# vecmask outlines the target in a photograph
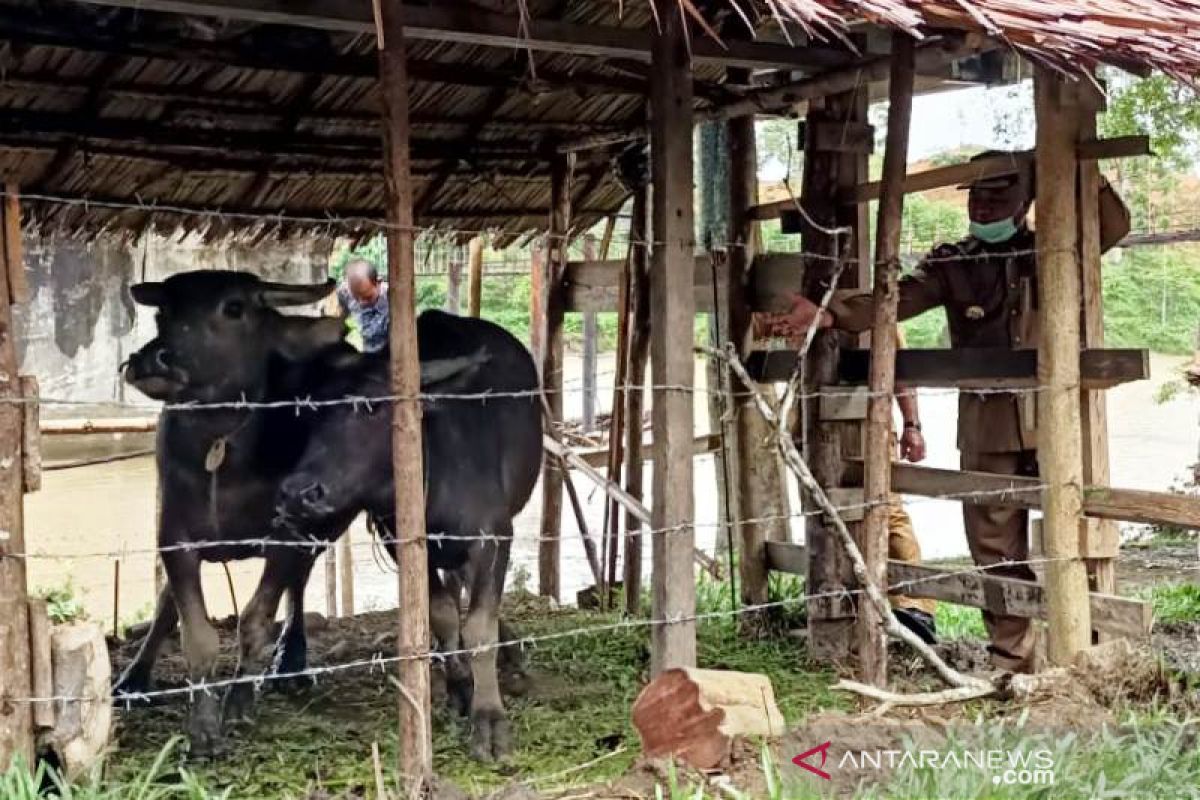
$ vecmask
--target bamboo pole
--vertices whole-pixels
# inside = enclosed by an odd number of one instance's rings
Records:
[[[1040,303],[1043,327],[1039,357],[1039,382],[1044,388],[1039,397],[1039,468],[1045,484],[1044,531],[1047,563],[1046,586],[1049,626],[1049,658],[1054,664],[1064,665],[1090,644],[1090,614],[1086,568],[1078,553],[1082,500],[1082,458],[1079,375],[1081,281],[1077,257],[1078,227],[1076,180],[1077,170],[1076,146],[1079,107],[1077,89],[1050,68],[1039,66],[1035,73],[1035,107],[1037,122],[1037,210],[1040,224],[1037,239]]]
[[[651,129],[653,225],[651,315],[657,335],[651,340],[653,397],[652,414],[659,455],[653,470],[653,524],[652,557],[653,569],[652,618],[669,622],[651,628],[651,674],[656,675],[667,669],[696,664],[695,621],[695,586],[693,568],[694,530],[693,465],[692,460],[694,359],[692,342],[695,316],[694,270],[693,147],[693,89],[686,27],[681,15],[665,14],[660,31],[653,38],[651,72]]]
[[[571,183],[575,156],[569,154],[555,156],[551,172],[552,195],[547,250],[544,263],[542,293],[539,306],[542,310],[541,357],[541,379],[550,413],[550,425],[559,424],[563,421],[563,358],[564,352],[562,332],[564,313],[562,278],[567,261],[567,238],[570,222]],[[561,523],[564,475],[558,462],[547,458],[544,463],[542,478],[541,538],[539,542],[539,594],[559,600],[560,596]]]
[[[622,393],[627,380],[628,362],[629,315],[632,247],[621,267],[618,283],[618,327],[614,382],[608,440],[607,465],[607,480],[619,483],[624,450],[625,405]],[[597,585],[603,588],[601,594],[601,608],[607,610],[610,606],[611,588],[616,582],[616,573],[620,527],[620,509],[611,498],[605,505],[602,529],[602,576]],[[601,261],[607,260],[616,217],[608,217],[599,255]],[[585,259],[588,244],[585,240]]]
[[[330,619],[339,616],[338,607],[337,578],[337,563],[336,546],[332,544],[325,549],[324,556],[324,587],[326,614]]]
[[[648,251],[643,242],[648,239],[647,213],[648,189],[641,186],[635,193],[631,213],[631,242],[629,246],[630,310],[626,378],[627,390],[624,397],[625,456],[626,460],[625,489],[630,496],[640,500],[644,497],[644,475],[642,425],[645,396],[645,375],[648,357],[650,333]],[[641,535],[643,524],[633,513],[627,513],[625,520],[625,531],[623,573],[626,613],[637,616],[641,609],[641,581],[643,542]]]
[[[417,795],[432,775],[432,741],[430,691],[430,664],[425,655],[430,650],[428,564],[424,500],[421,407],[418,402],[402,401],[393,404],[392,451],[395,490],[396,554],[399,567],[399,622],[398,641],[400,702],[399,707],[399,774]],[[389,289],[391,390],[396,396],[415,397],[420,391],[415,304],[415,269],[413,227],[413,203],[409,145],[409,115],[406,54],[403,30],[403,4],[401,0],[377,0],[380,43],[380,80],[383,115],[385,178],[388,216],[387,247]]]
[[[484,239],[480,236],[475,236],[470,241],[468,247],[468,262],[469,268],[468,291],[468,315],[477,318],[481,316],[482,285],[483,273],[483,253]]]
[[[23,523],[22,411],[20,404],[0,401],[0,771],[6,770],[16,756],[31,766],[34,753],[31,708],[27,702],[11,702],[10,698],[23,698],[31,695],[27,578],[24,559],[9,556],[26,552]],[[21,252],[20,242],[11,239],[20,236],[19,205],[6,201],[3,206],[5,243],[4,252],[5,263],[0,275],[0,400],[12,400],[20,396],[15,331],[11,307],[16,301],[15,287],[11,284],[12,277],[21,271],[21,266],[9,263],[10,258]],[[15,197],[15,187],[9,186],[7,201]]]
[[[869,504],[864,518],[862,552],[869,578],[878,586],[887,586],[887,551],[891,460],[892,404],[895,385],[895,369],[900,239],[904,200],[903,184],[906,168],[914,84],[913,39],[905,33],[895,33],[893,38],[886,145],[883,162],[882,192],[878,212],[873,298],[874,304],[871,338],[870,394],[865,445],[865,502]],[[866,682],[883,688],[887,682],[887,650],[881,617],[871,604],[862,603],[857,624],[860,672]]]
[[[583,394],[582,421],[584,433],[594,431],[596,423],[598,326],[596,312],[584,312],[582,330],[582,382]],[[583,247],[583,257],[586,262],[596,258],[596,238],[590,233],[584,236]]]

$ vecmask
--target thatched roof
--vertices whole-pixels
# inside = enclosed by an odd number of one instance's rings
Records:
[[[293,13],[288,3],[247,0],[0,0],[0,174],[21,186],[27,218],[43,229],[79,233],[197,230],[212,236],[308,233],[365,234],[378,229],[384,209],[375,46],[368,1],[309,0]],[[1095,46],[1098,24],[1067,13],[1104,4],[1103,34],[1126,29],[1132,0],[1064,0],[1036,5],[1038,15],[1059,15],[1033,39],[1012,20],[1017,0],[973,0],[983,18],[966,13],[966,0],[657,0],[658,8],[638,0],[411,0],[423,31],[409,42],[414,185],[418,223],[459,230],[526,230],[544,225],[550,200],[549,163],[553,154],[584,140],[612,144],[579,151],[572,203],[580,226],[617,211],[627,195],[612,166],[625,140],[644,128],[648,83],[645,45],[657,15],[673,4],[707,25],[694,27],[696,110],[708,113],[781,85],[848,69],[886,54],[889,40],[861,17],[904,28],[932,41],[945,40],[947,29],[999,25],[1013,44],[1061,61],[1069,42],[1078,42],[1079,54]],[[1177,73],[1191,68],[1195,44],[1180,41],[1175,29],[1147,22],[1144,36],[1092,55],[1106,60],[1161,66]],[[998,81],[1003,63],[992,54],[962,62],[938,56],[920,84],[930,90],[949,80]],[[1182,0],[1145,0],[1137,5],[1170,6],[1184,26],[1194,19],[1193,4]],[[726,73],[730,65],[757,68],[733,80]],[[511,37],[518,29],[538,42],[522,47]],[[719,31],[725,43],[715,43],[704,28]],[[759,39],[746,43],[748,21]],[[167,13],[184,7],[205,13]]]

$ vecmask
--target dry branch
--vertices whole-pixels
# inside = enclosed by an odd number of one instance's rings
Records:
[[[760,412],[775,429],[773,438],[787,465],[811,494],[830,521],[850,560],[856,578],[883,621],[885,633],[909,644],[952,686],[979,692],[978,696],[995,692],[995,687],[987,681],[962,674],[950,666],[930,647],[912,632],[897,621],[884,593],[871,578],[861,553],[835,506],[812,474],[787,430],[788,407],[776,411],[750,377],[732,345],[727,345],[725,351],[705,349],[712,356],[725,360],[743,381]],[[790,389],[785,395],[791,400],[797,393]]]

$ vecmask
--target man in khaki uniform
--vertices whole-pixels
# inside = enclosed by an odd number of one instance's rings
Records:
[[[953,348],[988,348],[1037,349],[1039,336],[1036,247],[1035,236],[1026,219],[1033,197],[1034,176],[1031,163],[1013,158],[1013,171],[968,184],[969,236],[957,243],[938,246],[913,273],[901,279],[899,286],[899,319],[907,319],[938,306],[945,308]],[[962,469],[1033,477],[1038,472],[1035,392],[988,394],[964,392],[959,397],[958,443]],[[963,514],[969,546],[976,565],[1028,561],[1028,515],[1026,510],[964,503]],[[790,311],[765,321],[773,333],[791,337],[801,335],[813,324],[856,332],[870,329],[873,307],[871,294],[867,290],[836,301],[818,316],[818,306],[799,295]],[[1028,619],[984,612],[994,664],[1014,672],[1033,669],[1035,639]],[[1102,181],[1099,202],[1101,250],[1108,251],[1129,231],[1129,213],[1107,181]],[[990,569],[988,573],[1033,581],[1036,576],[1027,564]],[[975,158],[1005,155],[992,151]]]

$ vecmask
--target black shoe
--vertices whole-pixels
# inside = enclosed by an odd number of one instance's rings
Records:
[[[899,622],[913,632],[926,644],[933,645],[937,643],[936,630],[936,624],[933,616],[919,609],[913,608],[894,608],[893,612]]]

